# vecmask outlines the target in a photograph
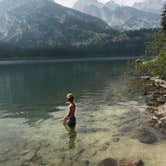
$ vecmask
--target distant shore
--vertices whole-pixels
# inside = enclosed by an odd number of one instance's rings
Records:
[[[39,58],[41,57],[29,58],[6,58],[0,59],[0,65],[15,64],[22,64],[27,63],[25,64],[30,63],[28,64],[37,63],[52,63],[69,62],[75,62],[79,61],[77,62],[90,61],[105,61],[109,60],[107,61],[125,60],[134,60],[138,58],[139,57],[133,57],[135,56],[131,57],[132,56],[124,57],[112,57],[106,56],[100,57],[102,56],[98,57],[100,56],[92,57],[86,57],[88,56],[84,57],[83,56],[81,57],[69,57],[71,58],[65,57],[59,57],[55,58],[45,57]]]

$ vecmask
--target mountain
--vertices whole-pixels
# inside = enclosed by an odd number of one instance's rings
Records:
[[[87,14],[101,19],[104,21],[107,21],[107,19],[110,15],[110,10],[104,6],[105,5],[101,3],[96,0],[87,0],[89,1],[83,0],[79,0],[74,4],[73,9],[75,9],[76,10]]]
[[[120,5],[116,3],[112,0],[108,1],[105,5],[109,10],[113,11],[117,8],[121,6]]]
[[[92,6],[98,8],[103,8],[104,6],[104,4],[99,2],[96,0],[87,0],[89,1],[84,0],[80,0],[78,1],[74,4],[73,8],[83,12],[87,7]]]
[[[113,13],[112,11],[111,17],[107,20],[109,21],[109,25],[113,27],[114,29],[127,30],[131,30],[142,29],[146,28],[147,29],[156,28],[160,26],[160,15],[152,13],[141,11],[131,7],[126,7],[122,6],[124,7],[118,7]]]
[[[109,24],[112,28],[120,30],[135,30],[144,28],[148,29],[151,28],[155,28],[160,27],[160,15],[156,13],[152,13],[143,11],[132,7],[122,6],[121,6],[117,4],[113,1],[112,0],[103,5],[97,1],[95,0],[91,0],[90,3],[84,0],[78,0],[74,6],[73,7],[73,8],[82,12],[99,18],[103,20]]]
[[[106,23],[99,19],[79,12],[62,6],[55,3],[51,0],[2,0],[0,3],[0,42],[4,42],[8,43],[24,48],[43,48],[66,47],[73,47],[86,46],[91,42],[96,39],[96,37],[100,38],[100,33],[108,29],[110,27]]]
[[[138,9],[141,10],[153,13],[161,13],[161,11],[164,1],[162,0],[146,0],[142,2],[135,2],[133,6],[133,7]]]
[[[103,21],[95,17],[93,17],[75,10],[67,8],[57,4],[52,0],[2,0],[0,3],[0,58],[7,58],[40,57],[44,56],[45,57],[66,56],[81,55],[79,54],[90,55],[103,54],[109,56],[116,56],[120,55],[125,56],[125,54],[132,56],[138,55],[142,53],[144,49],[144,42],[148,40],[153,30],[146,30],[127,32],[120,32],[113,30]],[[93,7],[98,9],[101,5],[95,4],[97,5],[92,5]],[[104,6],[101,7],[106,9],[109,14],[110,9]]]

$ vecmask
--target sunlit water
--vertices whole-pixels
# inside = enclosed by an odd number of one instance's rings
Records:
[[[119,160],[123,159],[138,160],[143,160],[146,166],[166,166],[166,141],[159,141],[153,145],[140,143],[138,140],[132,137],[132,133],[137,126],[141,125],[143,119],[148,118],[145,110],[146,106],[142,96],[131,96],[128,91],[129,81],[130,77],[128,73],[128,61],[122,61],[108,60],[104,60],[64,61],[57,61],[45,63],[24,63],[26,62],[0,65],[0,166],[43,166],[96,165],[101,160],[110,157]],[[62,123],[62,119],[66,111],[66,106],[64,97],[66,93],[71,91],[75,94],[77,107],[76,113],[77,121],[77,125],[74,131],[67,130]]]

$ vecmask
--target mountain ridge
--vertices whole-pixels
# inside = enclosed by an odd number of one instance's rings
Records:
[[[99,19],[62,6],[57,4],[52,1],[48,0],[30,0],[27,2],[23,3],[12,9],[5,12],[1,13],[0,18],[0,41],[8,42],[11,43],[15,43],[15,45],[19,45],[21,43],[22,47],[28,47],[26,46],[33,47],[56,47],[64,45],[76,45],[80,43],[80,45],[86,44],[85,41],[87,41],[94,37],[95,34],[102,32],[108,29],[110,27],[106,23]],[[3,6],[0,1],[0,10],[2,6]],[[19,3],[20,1],[16,1]],[[9,1],[13,2],[12,0]]]
[[[84,53],[87,54],[87,53],[94,54],[107,53],[107,55],[115,55],[129,53],[134,56],[144,50],[144,42],[151,37],[150,36],[151,30],[145,30],[130,32],[119,32],[110,28],[105,22],[98,18],[87,15],[75,10],[64,7],[53,2],[49,0],[31,0],[27,1],[21,0],[16,1],[21,4],[15,4],[10,8],[3,8],[4,12],[0,12],[0,57],[23,57],[21,56],[30,57],[28,56],[37,57],[44,56],[71,55],[76,55]],[[8,0],[4,2],[7,6],[14,2],[14,0]],[[1,0],[0,5],[0,11],[4,5]]]
[[[164,3],[164,1],[162,0],[145,0],[147,1],[139,2],[135,2],[133,5],[134,8],[144,11],[154,13],[160,14],[162,9],[162,7]]]
[[[81,2],[84,0],[78,0],[73,7],[73,9],[78,10],[84,13],[94,16],[103,20],[109,24],[112,28],[120,30],[136,30],[144,28],[148,29],[152,28],[156,28],[160,27],[160,15],[155,13],[151,13],[134,8],[133,7],[121,6],[117,4],[113,1],[112,0],[106,3],[106,4],[99,8],[97,6],[99,5],[96,5],[97,1],[93,4],[93,1],[90,2],[92,3],[85,3],[88,1],[84,1],[84,3]],[[130,22],[131,18],[132,16],[133,18],[132,20],[136,22],[134,23]],[[95,5],[95,9],[94,7]]]

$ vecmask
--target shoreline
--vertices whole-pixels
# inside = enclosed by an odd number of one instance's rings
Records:
[[[139,78],[143,81],[144,90],[144,94],[148,108],[147,106],[147,112],[151,114],[152,118],[151,118],[150,122],[152,126],[153,127],[157,129],[163,134],[165,135],[165,139],[166,137],[166,80],[163,80],[158,77],[143,76]]]
[[[72,61],[76,62],[79,61],[77,62],[96,61],[115,61],[119,60],[117,61],[124,60],[134,60],[138,58],[139,57],[112,57],[106,56],[102,57],[103,56],[99,57],[72,57],[70,58],[66,57],[48,58],[50,57],[42,58],[29,58],[23,59],[25,58],[21,59],[20,58],[16,59],[18,58],[10,59],[0,59],[0,65],[15,64],[22,64],[27,63],[25,64],[40,63],[53,63],[70,62],[74,62]]]

